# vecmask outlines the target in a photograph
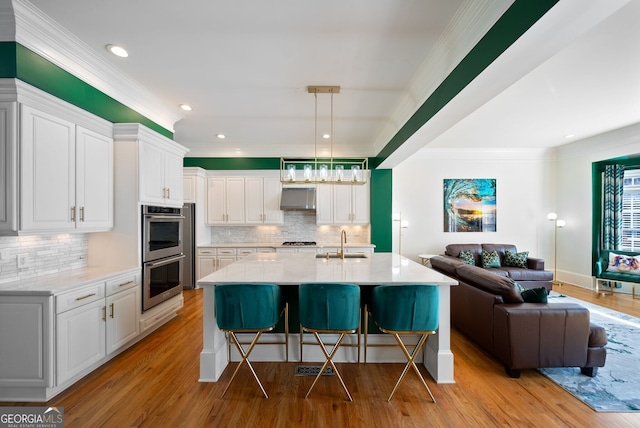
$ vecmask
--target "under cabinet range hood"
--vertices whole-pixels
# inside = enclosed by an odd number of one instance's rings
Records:
[[[286,187],[282,189],[280,208],[282,210],[316,210],[316,189],[313,187],[304,188],[296,187]]]

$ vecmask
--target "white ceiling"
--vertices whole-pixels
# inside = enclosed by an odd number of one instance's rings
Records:
[[[376,156],[427,96],[511,4],[512,0],[326,0],[319,2],[300,0],[181,0],[112,0],[98,3],[84,0],[30,0],[33,4],[84,42],[90,48],[159,98],[164,105],[184,117],[175,124],[175,140],[191,149],[189,156],[234,157],[311,156],[314,148],[314,97],[306,92],[306,85],[340,85],[343,91],[334,97],[334,156]],[[389,168],[420,148],[466,147],[521,148],[551,147],[640,121],[640,0],[562,0],[444,109],[390,157]],[[319,95],[319,133],[328,128],[329,96]],[[127,60],[110,56],[103,47],[109,43],[121,44],[130,51]],[[178,103],[192,104],[193,112],[178,112]],[[328,143],[319,138],[319,156],[329,149]],[[217,132],[226,134],[226,140],[216,139]]]

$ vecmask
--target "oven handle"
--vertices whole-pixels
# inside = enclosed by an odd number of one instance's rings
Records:
[[[177,260],[185,258],[185,255],[180,255],[178,256],[173,256],[168,258],[153,262],[149,262],[145,263],[145,266],[152,267],[160,266],[161,265],[171,263],[177,261]]]
[[[172,220],[177,219],[185,219],[185,217],[181,215],[172,216],[164,215],[144,215],[145,218],[148,219]]]

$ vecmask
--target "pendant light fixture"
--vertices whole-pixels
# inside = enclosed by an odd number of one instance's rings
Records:
[[[314,158],[281,158],[280,166],[281,176],[281,182],[285,184],[343,184],[354,185],[366,183],[368,170],[368,158],[342,158],[334,159],[333,154],[333,146],[334,132],[333,121],[334,117],[333,106],[333,95],[340,93],[340,86],[307,86],[308,93],[314,94],[315,105],[314,120]],[[330,156],[326,158],[318,158],[317,150],[318,126],[318,94],[327,94],[331,97],[330,102],[330,132],[328,136],[330,143]]]

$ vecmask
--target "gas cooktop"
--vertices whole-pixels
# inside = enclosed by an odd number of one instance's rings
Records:
[[[281,244],[284,246],[312,246],[316,245],[316,242],[314,241],[286,241]]]

